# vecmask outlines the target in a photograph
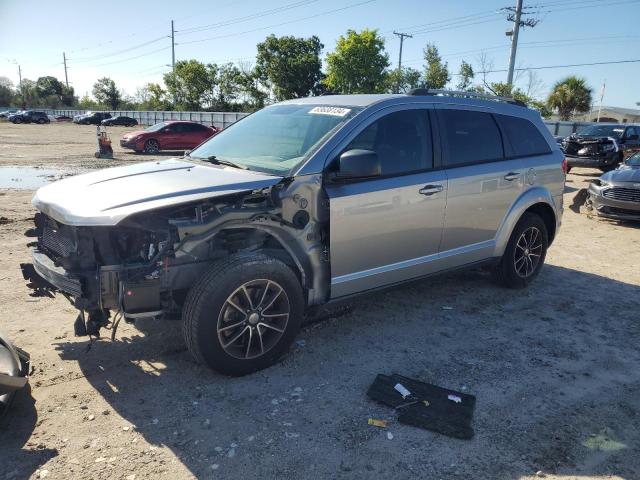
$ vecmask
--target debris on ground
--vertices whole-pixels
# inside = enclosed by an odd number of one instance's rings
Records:
[[[475,405],[475,396],[447,389],[396,374],[390,376],[379,374],[366,394],[372,399],[395,409],[399,411],[398,421],[404,424],[422,428],[460,439],[471,439],[474,433],[471,427],[471,422]]]

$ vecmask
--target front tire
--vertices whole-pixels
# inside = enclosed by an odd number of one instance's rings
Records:
[[[504,253],[499,263],[492,272],[495,281],[508,288],[517,289],[527,287],[539,273],[544,263],[548,246],[548,234],[546,226],[541,217],[533,213],[525,212],[516,225],[512,233]]]
[[[280,260],[261,254],[239,254],[218,262],[192,288],[188,294],[183,308],[183,331],[186,344],[196,359],[222,374],[237,376],[248,374],[271,366],[287,351],[299,331],[304,311],[304,304],[302,288],[298,279],[292,270]]]
[[[150,154],[155,154],[159,152],[160,150],[160,146],[157,140],[153,139],[152,139],[145,141],[144,148],[144,152]]]

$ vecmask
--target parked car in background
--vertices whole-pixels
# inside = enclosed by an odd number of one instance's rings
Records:
[[[72,119],[72,118],[66,115],[56,115],[55,117],[56,121],[71,121]]]
[[[138,152],[152,153],[156,153],[161,150],[181,150],[194,148],[201,143],[218,132],[217,127],[209,127],[195,122],[181,121],[164,121],[156,124],[146,129],[125,134],[120,141],[120,146],[124,148],[132,149]]]
[[[604,217],[622,220],[631,220],[640,221],[640,151],[623,160],[623,164],[616,169],[606,173],[589,185],[589,197],[586,202],[586,206],[595,210],[597,214]]]
[[[436,273],[483,265],[491,270],[496,281],[509,288],[524,288],[536,278],[561,224],[564,183],[563,154],[538,113],[513,100],[476,94],[419,90],[406,95],[344,95],[309,97],[271,105],[228,127],[190,152],[185,158],[141,163],[74,176],[40,188],[31,202],[36,209],[33,265],[22,265],[26,279],[35,274],[73,298],[73,304],[82,311],[76,319],[76,334],[97,335],[109,322],[109,309],[118,318],[156,317],[181,306],[185,342],[196,359],[225,374],[243,375],[272,365],[287,351],[299,330],[306,310]],[[166,122],[130,135],[131,149],[172,134],[193,124],[186,122]]]
[[[16,108],[12,109],[9,109],[0,113],[0,118],[6,118],[10,115],[18,112],[18,109],[14,109]]]
[[[74,123],[86,125],[92,124],[93,125],[99,125],[102,121],[102,120],[111,118],[111,114],[106,112],[87,112],[87,113],[80,115],[75,116],[73,120]]]
[[[101,124],[105,126],[125,126],[129,127],[138,125],[138,121],[132,117],[122,116],[116,116],[118,117],[109,118],[102,120]]]
[[[562,145],[566,158],[569,171],[572,167],[591,167],[598,168],[604,172],[615,169],[623,160],[627,156],[640,150],[640,126],[627,124],[596,124],[588,126],[564,139]]]
[[[41,111],[28,110],[26,111],[18,112],[9,116],[7,119],[15,124],[26,123],[36,123],[41,124],[50,123],[49,116],[45,112]]]

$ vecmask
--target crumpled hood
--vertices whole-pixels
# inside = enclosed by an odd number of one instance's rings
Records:
[[[64,179],[40,188],[33,197],[32,203],[37,209],[64,224],[79,226],[102,226],[115,225],[128,216],[140,212],[184,203],[207,198],[212,198],[235,193],[246,192],[271,186],[281,181],[281,177],[227,167],[203,165],[176,159],[162,161],[141,163],[128,166],[111,168]]]
[[[618,169],[608,172],[600,177],[602,179],[611,183],[626,182],[631,182],[640,183],[640,167],[621,166]]]

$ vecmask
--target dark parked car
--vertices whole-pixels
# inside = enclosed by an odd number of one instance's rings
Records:
[[[600,216],[622,220],[631,220],[640,221],[640,152],[637,152],[626,159],[622,165],[616,169],[605,174],[590,184],[588,192],[587,207],[595,210]]]
[[[50,120],[48,116],[45,112],[39,111],[27,110],[29,111],[18,112],[9,116],[7,119],[15,124],[24,123],[37,123],[39,124],[50,123]]]
[[[155,153],[161,150],[181,150],[194,148],[204,141],[219,131],[214,127],[209,127],[198,123],[185,121],[166,121],[154,125],[144,130],[131,132],[124,135],[120,141],[120,146],[126,148],[132,149],[138,152]]]
[[[111,114],[106,112],[89,112],[82,115],[78,115],[74,117],[73,122],[75,123],[87,125],[99,125],[103,120],[111,118]]]
[[[572,167],[593,167],[598,168],[605,172],[614,169],[622,162],[625,157],[630,155],[636,151],[640,150],[640,126],[623,124],[611,124],[597,125],[589,126],[565,139],[562,145],[566,157],[569,171]]]
[[[102,120],[101,124],[105,126],[125,126],[129,127],[138,125],[138,121],[133,118],[125,116],[118,116],[116,117],[110,118]]]
[[[72,119],[71,117],[64,115],[57,115],[54,117],[56,121],[71,121]]]

